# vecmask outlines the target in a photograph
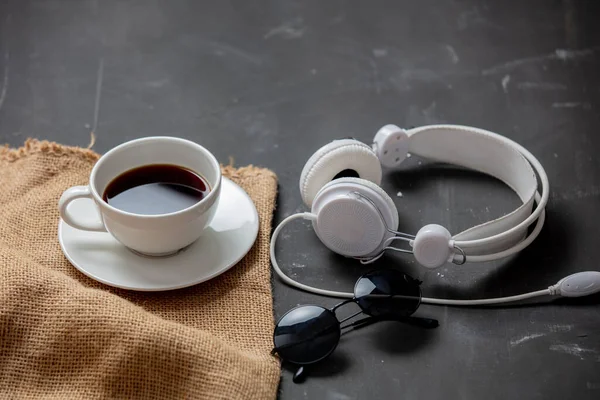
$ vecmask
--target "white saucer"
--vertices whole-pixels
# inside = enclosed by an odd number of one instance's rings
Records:
[[[254,244],[258,233],[259,223],[258,213],[252,201],[245,191],[229,179],[223,178],[222,189],[216,213],[212,222],[200,239],[176,255],[162,258],[151,258],[138,255],[127,249],[107,232],[91,232],[78,230],[60,220],[58,233],[61,247],[68,260],[81,272],[91,278],[108,285],[120,288],[141,291],[159,291],[176,289],[191,286],[208,280],[227,271],[245,256]],[[82,219],[98,218],[92,200],[80,199],[73,202],[69,208],[75,218]]]

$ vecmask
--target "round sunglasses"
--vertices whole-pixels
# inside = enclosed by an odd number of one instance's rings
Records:
[[[379,270],[366,273],[359,278],[355,285],[353,298],[344,301],[329,309],[318,305],[300,305],[290,310],[279,319],[275,327],[273,336],[274,346],[271,354],[278,354],[282,360],[300,366],[294,376],[293,382],[298,383],[307,375],[304,366],[316,363],[328,357],[336,348],[342,335],[352,330],[358,329],[379,321],[388,320],[398,321],[425,328],[434,328],[439,325],[435,319],[411,317],[421,304],[421,282],[405,274],[395,270]],[[341,320],[336,315],[337,308],[350,303],[356,303],[361,310]],[[343,324],[361,313],[369,316],[353,322]]]

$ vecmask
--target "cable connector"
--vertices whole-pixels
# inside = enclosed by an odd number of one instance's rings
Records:
[[[306,220],[315,221],[316,221],[317,217],[318,216],[314,214],[309,212],[306,212],[302,213],[302,218]]]
[[[570,275],[562,279],[554,285],[548,288],[551,295],[559,295],[565,297],[581,297],[586,296],[600,292],[600,272],[596,271],[585,271]]]

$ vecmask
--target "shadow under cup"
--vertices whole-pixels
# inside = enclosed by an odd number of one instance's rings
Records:
[[[193,142],[181,138],[165,137],[148,137],[127,142],[114,148],[101,157],[94,167],[90,177],[90,189],[95,202],[99,208],[104,225],[107,231],[126,247],[135,252],[150,256],[162,256],[174,254],[198,240],[213,218],[216,211],[221,189],[221,170],[218,161],[207,149]],[[185,209],[168,214],[150,215],[135,214],[121,210],[110,205],[102,199],[104,193],[108,185],[121,174],[135,168],[157,164],[169,164],[186,168],[200,175],[208,183],[210,190],[200,201]]]

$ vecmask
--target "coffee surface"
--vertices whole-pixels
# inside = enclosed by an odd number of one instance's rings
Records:
[[[203,199],[209,193],[210,188],[206,180],[200,175],[186,168],[174,165],[164,164],[157,164],[143,166],[126,171],[111,181],[104,191],[103,198],[108,204],[123,211],[136,214],[147,215],[157,215],[177,212],[192,206]]]

